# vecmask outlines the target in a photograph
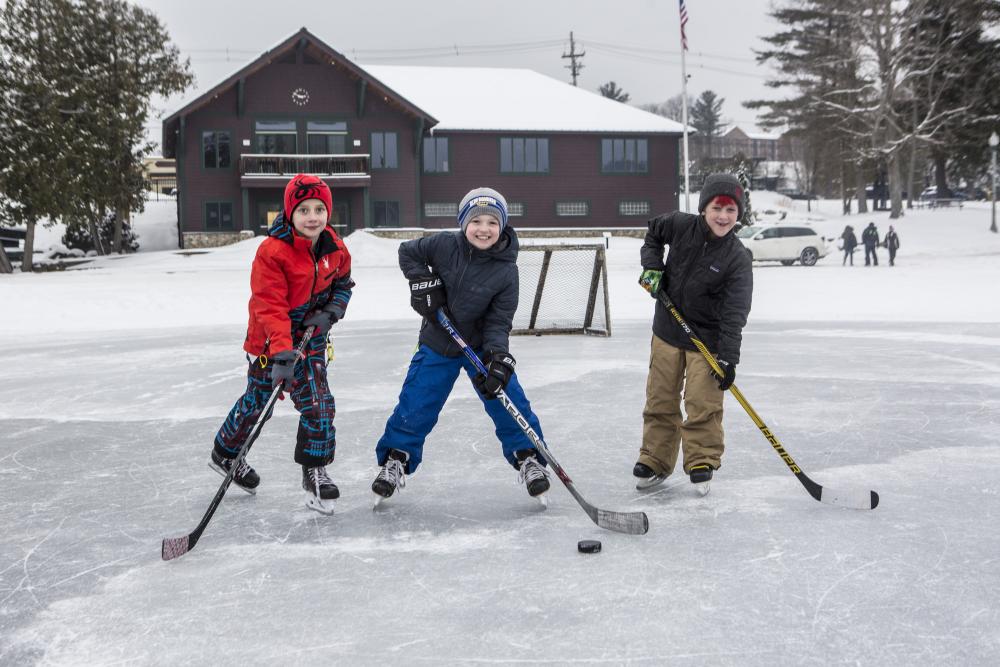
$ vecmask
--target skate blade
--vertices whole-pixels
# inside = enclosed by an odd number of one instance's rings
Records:
[[[308,492],[305,492],[305,506],[309,509],[325,515],[330,515],[334,513],[334,500],[323,500]]]
[[[658,487],[665,482],[669,475],[655,475],[652,477],[645,479],[641,479],[636,485],[636,489],[641,491],[648,490]]]
[[[694,484],[695,488],[701,496],[705,496],[709,493],[711,485],[710,482],[702,482]]]
[[[536,502],[541,509],[547,509],[549,504],[548,499],[547,492],[543,493],[533,497]]]
[[[372,491],[373,501],[373,511],[376,511],[390,499]]]
[[[213,462],[209,460],[208,466],[224,478],[228,475],[228,471],[218,466]],[[250,489],[242,486],[233,480],[231,485],[251,495],[256,495],[256,489]]]

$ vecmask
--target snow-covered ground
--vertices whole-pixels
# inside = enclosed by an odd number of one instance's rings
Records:
[[[243,352],[249,265],[259,239],[190,256],[166,250],[103,258],[67,272],[0,276],[0,342],[8,352],[0,401],[0,664],[280,664],[324,661],[342,664],[524,662],[626,664],[997,664],[1000,660],[1000,540],[994,527],[1000,511],[996,471],[1000,461],[1000,237],[989,232],[989,206],[971,203],[960,210],[913,211],[894,223],[902,243],[896,267],[842,267],[836,249],[815,267],[756,265],[754,299],[736,383],[808,475],[829,487],[877,489],[883,501],[874,512],[840,510],[812,501],[736,402],[727,398],[727,452],[710,494],[702,499],[680,475],[654,494],[636,492],[629,473],[638,449],[652,302],[637,286],[639,239],[612,238],[608,254],[613,337],[518,337],[512,343],[521,377],[551,447],[588,501],[603,508],[647,511],[650,533],[628,537],[597,529],[556,480],[548,510],[538,511],[506,464],[471,388],[460,382],[427,443],[424,465],[399,496],[375,513],[369,504],[375,445],[395,401],[418,330],[395,259],[396,242],[357,232],[349,238],[358,285],[346,319],[336,327],[331,381],[338,404],[338,454],[331,472],[344,494],[332,518],[304,509],[292,454],[296,414],[282,402],[249,457],[264,479],[255,498],[232,488],[195,551],[168,564],[158,558],[161,537],[185,534],[197,524],[221,480],[205,466],[212,436],[246,381]],[[809,219],[829,237],[874,220],[884,235],[889,222],[885,213],[841,218],[834,202],[794,202],[755,192],[757,208],[790,211],[787,221]],[[602,554],[579,555],[577,540],[600,538]]]

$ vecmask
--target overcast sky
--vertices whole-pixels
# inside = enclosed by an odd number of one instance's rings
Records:
[[[135,3],[157,13],[184,56],[190,57],[197,84],[185,94],[157,104],[160,109],[171,113],[195,96],[193,92],[208,89],[304,26],[335,49],[360,63],[509,67],[529,68],[564,81],[570,81],[569,60],[560,57],[569,51],[569,33],[573,30],[578,49],[586,52],[577,85],[592,90],[612,79],[631,96],[632,103],[660,102],[680,92],[681,79],[678,0],[497,0],[489,3],[476,0],[362,0],[358,2],[285,2],[273,0],[139,0]],[[755,114],[741,106],[743,100],[776,95],[764,83],[768,70],[756,64],[752,50],[761,47],[761,37],[775,33],[778,24],[769,16],[772,0],[687,0],[689,95],[693,98],[708,88],[725,98],[724,119],[745,129],[755,130]],[[150,134],[159,138],[159,122]]]

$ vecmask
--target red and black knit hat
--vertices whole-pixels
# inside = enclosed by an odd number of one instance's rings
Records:
[[[723,173],[715,173],[706,177],[704,184],[701,190],[698,206],[699,213],[703,213],[707,207],[716,196],[727,196],[734,201],[738,209],[738,215],[737,220],[742,220],[745,208],[745,196],[744,191],[737,177],[731,174]]]
[[[297,206],[303,201],[310,199],[320,199],[327,208],[327,221],[329,221],[332,211],[332,196],[329,186],[318,177],[311,174],[298,174],[287,185],[284,192],[284,211],[285,219],[291,224],[292,214]]]

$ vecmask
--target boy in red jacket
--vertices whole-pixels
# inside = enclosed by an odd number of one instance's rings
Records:
[[[252,265],[248,328],[244,346],[249,362],[247,389],[231,410],[215,438],[210,466],[225,476],[271,394],[283,381],[300,415],[294,460],[302,466],[302,485],[306,493],[306,506],[327,515],[334,510],[331,501],[339,497],[339,490],[325,471],[335,454],[335,403],[327,382],[326,341],[331,326],[343,317],[355,284],[351,278],[351,258],[345,244],[328,224],[332,209],[332,197],[329,187],[317,176],[301,174],[289,181],[284,194],[284,209],[274,221],[265,240],[260,245]],[[252,494],[260,482],[259,475],[243,460],[232,477],[235,485]],[[296,365],[296,343],[308,326],[316,327],[299,361]]]

